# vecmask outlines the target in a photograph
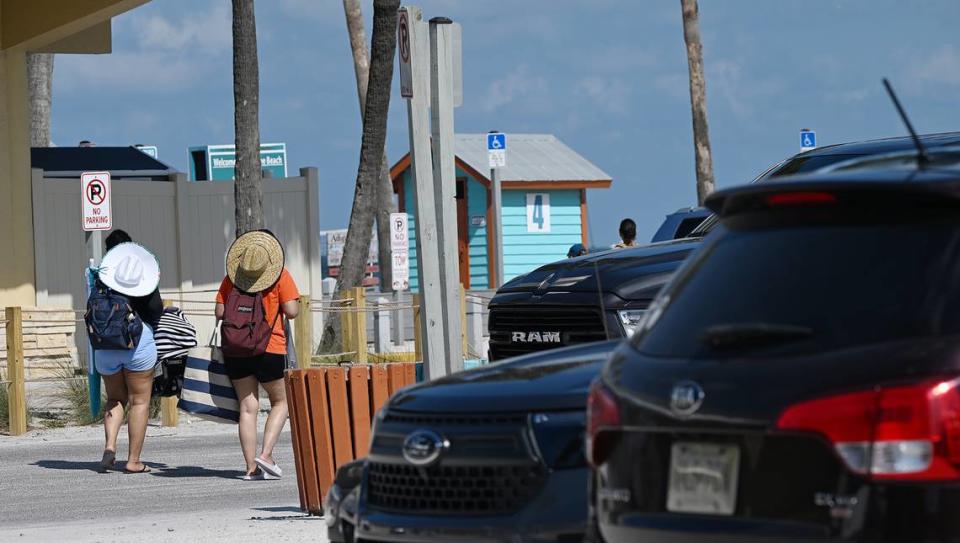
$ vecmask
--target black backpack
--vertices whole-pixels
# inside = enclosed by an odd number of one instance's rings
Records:
[[[129,350],[137,347],[143,328],[143,322],[133,309],[129,298],[111,289],[97,281],[87,303],[87,308],[84,318],[90,343],[94,350]]]

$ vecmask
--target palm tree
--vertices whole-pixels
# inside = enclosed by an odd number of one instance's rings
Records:
[[[234,189],[236,232],[238,236],[248,231],[263,228],[263,214],[262,203],[259,122],[259,79],[254,0],[232,0],[233,16],[233,56],[236,157]]]
[[[374,0],[374,7],[371,63],[363,119],[363,129],[361,149],[353,203],[336,290],[337,294],[361,285],[365,269],[372,232],[373,215],[376,203],[377,182],[382,170],[396,43],[397,18],[400,0]],[[338,335],[339,319],[328,319],[320,346],[324,352],[329,352],[339,341]]]
[[[50,53],[28,53],[27,58],[28,82],[30,110],[30,139],[32,147],[50,147],[50,123],[52,103],[52,79],[54,63],[54,55]]]
[[[378,258],[380,273],[380,289],[384,292],[392,290],[389,214],[397,211],[393,198],[393,189],[390,177],[386,148],[384,148],[380,174],[377,181],[376,196],[376,217],[378,244]],[[370,70],[370,64],[360,0],[343,0],[344,9],[349,37],[353,56],[361,118],[363,120]]]
[[[697,0],[681,0],[684,32],[688,61],[696,169],[698,203],[702,206],[707,196],[714,191],[714,179],[707,118],[705,83],[702,52],[699,29]]]

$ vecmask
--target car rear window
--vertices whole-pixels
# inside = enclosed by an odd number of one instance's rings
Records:
[[[739,231],[729,231],[709,245],[665,296],[658,301],[663,305],[658,311],[651,310],[650,329],[636,337],[638,349],[654,356],[713,357],[765,356],[784,353],[810,353],[870,343],[960,332],[960,222],[939,220],[919,224],[822,226]],[[717,328],[756,324],[810,331],[808,336],[717,347],[704,339]]]

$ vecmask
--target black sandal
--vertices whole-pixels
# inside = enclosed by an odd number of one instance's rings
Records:
[[[124,473],[128,474],[149,473],[153,471],[145,464],[144,464],[141,470],[130,470],[126,468],[123,469]]]
[[[99,464],[99,469],[100,473],[106,473],[115,467],[116,452],[112,451],[105,450],[103,454],[102,458]]]

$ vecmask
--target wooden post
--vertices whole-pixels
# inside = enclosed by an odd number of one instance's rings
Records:
[[[462,348],[461,352],[464,359],[469,358],[467,331],[467,320],[466,291],[462,283],[460,285],[460,327]]]
[[[299,313],[294,321],[294,341],[297,358],[297,363],[300,368],[307,368],[311,367],[311,363],[313,351],[313,332],[312,319],[311,296],[300,296],[299,301]]]
[[[177,405],[178,399],[175,395],[170,397],[161,397],[161,424],[165,427],[174,427],[178,426],[179,415]],[[168,307],[172,305],[171,300],[163,300],[164,307]]]
[[[391,312],[383,307],[390,301],[384,297],[377,298],[378,307],[376,311],[373,315],[374,327],[374,351],[381,354],[389,353],[391,342],[390,334],[391,330]]]
[[[352,314],[354,318],[354,348],[357,353],[356,362],[359,364],[366,364],[368,360],[367,343],[365,291],[363,287],[355,287],[353,291],[354,307],[356,311]]]
[[[438,235],[435,190],[433,175],[429,112],[431,96],[429,26],[423,19],[422,10],[415,6],[405,6],[400,9],[400,17],[407,22],[407,33],[399,33],[409,53],[408,60],[400,63],[401,80],[411,82],[407,101],[412,181],[416,222],[416,252],[421,312],[425,315],[419,326],[422,335],[420,360],[424,360],[424,373],[427,378],[435,378],[447,374],[445,355],[449,350],[444,319],[441,279],[440,239]],[[456,251],[450,253],[450,258],[456,258]],[[453,205],[452,198],[446,204]]]
[[[422,295],[418,293],[412,296],[413,308],[414,347],[416,361],[423,361],[422,340]]]
[[[22,322],[23,316],[21,307],[6,307],[7,372],[10,383],[6,385],[8,393],[9,421],[9,430],[11,435],[18,436],[27,432],[27,413],[25,395],[24,354],[22,328]]]
[[[342,341],[342,351],[353,351],[354,339],[355,335],[353,331],[353,327],[355,323],[355,319],[353,319],[353,312],[356,306],[356,300],[354,300],[354,289],[349,289],[342,292],[343,299],[350,302],[341,305],[342,310],[340,313]]]

